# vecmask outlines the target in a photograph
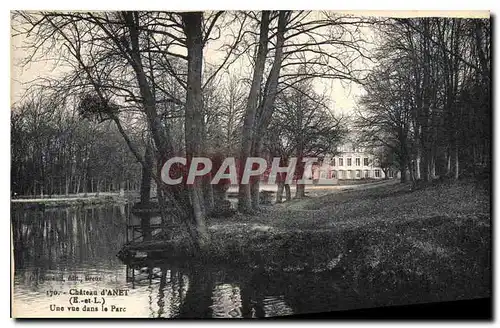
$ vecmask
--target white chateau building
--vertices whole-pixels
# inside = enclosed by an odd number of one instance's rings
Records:
[[[349,180],[358,179],[386,179],[384,171],[380,168],[378,159],[364,148],[357,148],[349,144],[345,144],[337,149],[337,154],[334,156],[324,156],[322,169],[317,165],[313,167],[310,176],[313,179],[319,179],[320,177],[326,179]],[[387,178],[395,178],[399,176],[399,172],[389,169]]]
[[[338,149],[338,153],[335,157],[330,157],[330,166],[332,169],[331,177],[339,179],[384,179],[385,175],[382,169],[378,165],[378,159],[368,152],[363,148],[357,148],[350,145],[345,145]],[[390,169],[388,178],[394,178],[394,173]]]

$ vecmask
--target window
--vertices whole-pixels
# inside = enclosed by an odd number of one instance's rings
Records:
[[[336,162],[335,164],[335,158],[333,158],[332,160],[332,164],[331,162],[332,166],[335,166]]]
[[[356,170],[356,177],[357,179],[361,178],[361,171],[360,170]]]
[[[352,175],[352,171],[350,170],[347,171],[348,175],[347,173],[347,179],[352,179],[353,177]]]
[[[369,161],[367,160],[370,160],[366,157],[362,159],[364,160],[364,166],[368,166],[369,165]]]
[[[356,158],[355,160],[355,164],[356,166],[360,166],[360,158]]]
[[[364,176],[365,174],[365,178],[369,178],[369,171],[367,170],[365,170],[364,174],[365,172]]]
[[[380,170],[375,170],[374,173],[375,171],[375,176],[376,178],[380,178],[381,176]]]
[[[343,158],[339,158],[339,166],[343,166]]]
[[[351,166],[352,164],[352,158],[347,158],[347,166]]]

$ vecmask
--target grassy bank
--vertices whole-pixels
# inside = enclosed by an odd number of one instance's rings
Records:
[[[240,215],[227,219],[212,219],[209,223],[211,238],[210,251],[200,259],[208,263],[241,267],[253,270],[262,270],[268,273],[323,274],[335,275],[369,305],[384,305],[490,296],[491,244],[491,232],[489,192],[471,182],[459,182],[432,186],[412,192],[408,185],[390,184],[364,190],[353,190],[338,192],[320,197],[294,201],[270,207],[255,216]],[[163,243],[161,255],[174,259],[185,258],[182,235],[178,235],[169,243]]]

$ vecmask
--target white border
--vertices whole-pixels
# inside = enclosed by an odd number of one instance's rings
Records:
[[[56,9],[60,10],[93,9],[107,10],[118,9],[166,10],[223,9],[231,10],[242,9],[321,9],[344,10],[451,10],[491,10],[493,14],[497,13],[498,1],[486,0],[463,1],[451,0],[422,0],[413,2],[405,2],[394,0],[380,0],[372,1],[362,0],[334,1],[315,1],[289,0],[281,2],[274,2],[267,0],[241,1],[220,0],[204,1],[190,1],[148,0],[144,1],[120,0],[115,1],[89,0],[83,2],[57,1],[49,1],[20,0],[13,2],[3,1],[0,5],[3,9],[0,16],[2,23],[1,35],[3,48],[2,54],[2,98],[4,106],[0,112],[0,148],[2,159],[0,177],[0,197],[3,226],[0,230],[2,245],[2,262],[5,269],[0,272],[1,276],[2,316],[2,322],[10,326],[16,323],[12,320],[8,320],[10,307],[10,271],[6,269],[10,259],[10,141],[10,15],[9,11],[16,9]],[[105,321],[107,322],[71,321],[71,325],[91,324],[97,327],[112,324],[142,325],[146,322]],[[423,322],[416,325],[435,326],[455,326],[461,323],[439,323]],[[361,323],[325,322],[319,324],[343,326],[357,326]],[[62,322],[39,322],[40,325],[48,326],[55,325],[68,325],[68,321]],[[500,145],[497,132],[494,138],[495,151],[497,155],[500,151]],[[495,236],[499,235],[499,223],[494,222]],[[500,114],[494,115],[496,126],[500,126]],[[498,253],[495,246],[494,255],[494,264],[498,263]],[[180,323],[169,321],[155,324],[176,325]],[[390,323],[382,322],[375,325],[399,325],[399,322]],[[497,45],[498,35],[495,31],[493,45]],[[498,313],[498,300],[494,304],[494,313]],[[496,83],[493,95],[498,95],[498,83]],[[499,172],[498,165],[495,160],[494,173]],[[494,60],[494,68],[497,62],[498,48]],[[288,321],[279,323],[287,325],[293,323]],[[259,325],[267,325],[271,323],[258,322]],[[230,324],[239,324],[240,322],[231,321]],[[499,179],[495,173],[495,183]],[[494,193],[496,201],[500,197]],[[499,286],[496,278],[494,286]],[[498,287],[493,294],[498,295]],[[494,81],[498,80],[495,73]],[[498,24],[495,20],[494,28]],[[219,324],[219,321],[211,323]]]

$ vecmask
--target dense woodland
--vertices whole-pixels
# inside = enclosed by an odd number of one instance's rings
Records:
[[[39,94],[24,102],[14,110],[11,117],[12,181],[12,192],[22,195],[46,196],[57,195],[64,195],[90,192],[94,193],[116,191],[123,189],[138,190],[140,185],[140,166],[129,151],[116,127],[110,122],[97,123],[92,121],[84,120],[76,113],[59,104],[55,104],[43,99],[43,95]],[[142,136],[136,135],[137,140]]]
[[[376,148],[386,165],[395,165],[403,172],[409,172],[401,176],[403,183],[406,179],[428,181],[438,177],[452,177],[456,179],[462,176],[489,173],[491,162],[491,80],[490,21],[477,19],[421,18],[417,19],[400,19],[380,27],[378,47],[375,56],[378,62],[365,83],[366,94],[360,99],[357,126],[362,132],[362,141]]]
[[[225,187],[209,185],[209,179],[201,179],[193,185],[172,186],[161,183],[158,172],[167,158],[182,156],[189,160],[196,156],[222,157],[233,156],[244,162],[249,157],[280,157],[284,166],[291,157],[311,157],[334,152],[350,129],[358,130],[360,143],[373,148],[385,167],[397,167],[403,172],[401,180],[428,181],[441,176],[455,179],[488,171],[490,167],[491,128],[490,77],[490,21],[481,19],[452,19],[436,18],[396,19],[346,16],[327,12],[286,11],[220,12],[15,12],[11,20],[14,38],[21,38],[26,54],[21,65],[43,59],[57,62],[57,70],[31,83],[24,98],[13,106],[11,123],[12,161],[12,190],[23,195],[62,194],[141,189],[141,206],[149,207],[151,182],[155,183],[162,217],[173,214],[191,235],[194,249],[202,249],[207,243],[206,219],[222,198],[217,196]],[[359,85],[365,90],[358,103],[357,113],[348,118],[335,113],[326,91],[316,86],[331,79]],[[259,210],[259,183],[239,184],[238,212],[253,213]],[[279,181],[279,198],[284,188],[290,200],[289,188]],[[296,198],[304,196],[304,188],[297,188]]]

